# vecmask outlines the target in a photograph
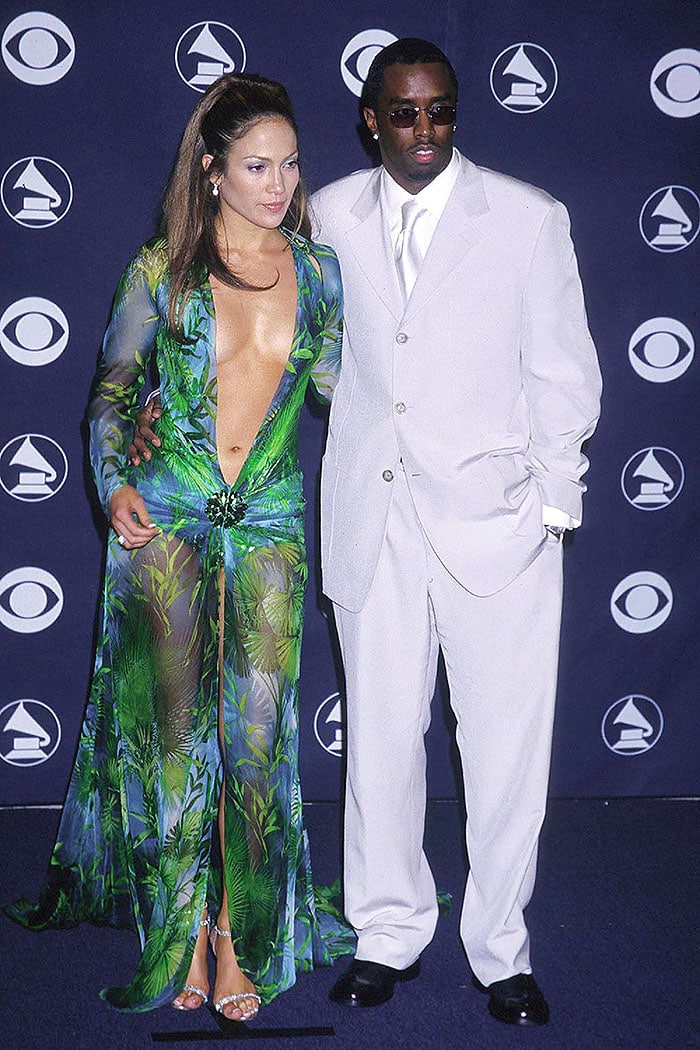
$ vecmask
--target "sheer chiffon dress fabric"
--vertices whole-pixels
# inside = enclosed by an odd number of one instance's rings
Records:
[[[303,527],[304,504],[297,446],[299,416],[309,381],[322,400],[330,400],[340,365],[342,298],[338,262],[331,250],[287,233],[296,269],[298,296],[295,332],[286,368],[235,486],[226,486],[218,461],[216,439],[216,336],[212,291],[205,273],[183,312],[186,342],[177,342],[167,327],[168,272],[166,243],[158,238],[143,247],[120,278],[89,411],[92,469],[105,511],[119,485],[135,485],[161,531],[144,549],[124,551],[110,529],[92,687],[48,880],[38,905],[20,900],[5,911],[29,928],[65,927],[84,921],[136,929],[143,953],[131,983],[100,993],[114,1008],[143,1011],[169,1002],[184,987],[203,910],[215,915],[222,896],[216,821],[221,784],[224,788],[225,878],[235,951],[265,1002],[294,983],[295,975],[354,950],[354,937],[326,891],[313,887],[298,775],[298,689],[303,605],[307,575]],[[127,449],[146,372],[154,353],[164,411],[155,427],[163,445],[136,469],[127,465]]]

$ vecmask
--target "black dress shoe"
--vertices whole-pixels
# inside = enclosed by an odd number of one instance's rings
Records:
[[[356,1007],[366,1007],[379,1005],[391,999],[396,982],[411,980],[419,975],[420,967],[420,959],[404,970],[369,961],[355,959],[329,992],[330,1000],[338,1004]]]
[[[547,1024],[550,1018],[550,1013],[548,1005],[532,974],[519,974],[507,979],[493,983],[486,988],[475,977],[473,983],[481,991],[489,994],[488,1010],[492,1017],[506,1024],[525,1026],[539,1026]]]

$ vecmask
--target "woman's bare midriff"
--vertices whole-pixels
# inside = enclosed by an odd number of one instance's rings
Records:
[[[247,291],[233,288],[211,277],[211,283],[216,320],[216,351],[218,390],[217,413],[217,454],[224,479],[230,486],[236,481],[280,382],[288,360],[294,335],[297,305],[297,283],[292,253],[288,248],[274,259],[280,278],[272,289],[264,291]],[[274,280],[275,270],[269,266],[254,274],[244,274],[246,280],[260,285]]]

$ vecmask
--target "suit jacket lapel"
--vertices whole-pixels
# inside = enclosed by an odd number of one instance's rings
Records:
[[[406,307],[404,317],[408,319],[427,304],[429,300],[440,288],[446,279],[461,263],[464,257],[481,239],[488,225],[489,217],[489,208],[483,187],[483,179],[477,167],[465,158],[461,156],[461,167],[454,187],[439,221]]]
[[[382,220],[379,198],[381,167],[377,167],[372,174],[366,186],[351,211],[358,221],[357,225],[345,232],[346,240],[357,262],[379,297],[398,321],[405,311],[398,280],[389,233]]]

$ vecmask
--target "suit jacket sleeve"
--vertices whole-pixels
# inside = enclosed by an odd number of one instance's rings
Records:
[[[586,489],[581,479],[589,464],[581,449],[582,443],[593,433],[599,414],[601,380],[594,346],[588,328],[581,284],[574,250],[569,233],[569,218],[564,206],[555,202],[545,217],[534,248],[525,294],[522,347],[523,386],[530,413],[530,443],[528,451],[528,468],[539,484],[543,503],[559,508],[578,520],[582,520],[582,494]]]
[[[310,197],[308,207],[309,216],[312,226],[311,236],[314,241],[324,243],[323,216],[323,211],[321,201],[321,192],[318,191]]]

